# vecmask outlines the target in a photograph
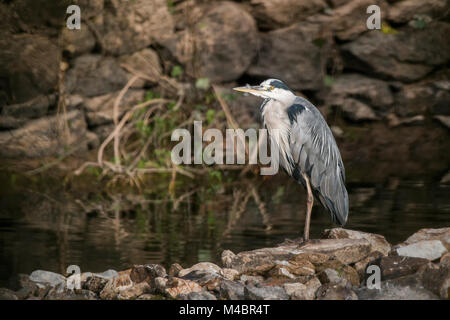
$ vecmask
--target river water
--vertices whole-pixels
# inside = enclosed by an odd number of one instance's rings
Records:
[[[27,178],[3,171],[0,176],[0,285],[12,287],[16,275],[20,273],[28,274],[37,269],[43,269],[63,273],[68,265],[79,265],[82,271],[100,272],[108,269],[123,270],[135,264],[160,263],[167,267],[172,263],[177,262],[186,267],[200,261],[220,262],[220,254],[225,248],[236,252],[275,245],[287,238],[296,238],[302,235],[305,210],[305,190],[283,174],[268,178],[257,176],[245,181],[223,175],[223,180],[236,181],[225,187],[209,182],[187,188],[176,188],[176,201],[171,200],[170,196],[145,192],[110,193],[96,192],[96,187],[85,189],[64,183],[62,179],[37,177]],[[450,186],[439,182],[439,178],[416,178],[412,180],[389,178],[383,181],[359,183],[348,181],[347,185],[350,197],[350,213],[346,228],[382,234],[393,244],[401,242],[420,228],[450,227]],[[328,214],[319,206],[314,206],[311,224],[311,238],[318,238],[324,229],[333,227]]]

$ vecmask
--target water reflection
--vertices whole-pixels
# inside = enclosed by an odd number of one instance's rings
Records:
[[[273,245],[281,242],[286,238],[296,238],[302,234],[305,209],[305,191],[285,176],[280,176],[244,182],[225,189],[211,191],[210,186],[199,186],[185,193],[183,197],[177,201],[146,195],[126,194],[100,195],[95,192],[79,196],[52,182],[49,189],[14,183],[14,187],[7,184],[1,189],[0,212],[0,286],[8,286],[10,277],[18,273],[29,273],[37,268],[63,273],[69,264],[79,265],[81,270],[100,272],[110,268],[121,270],[140,263],[161,263],[167,266],[176,261],[187,267],[199,261],[219,261],[222,250],[229,249],[235,252]],[[450,225],[450,186],[431,181],[391,179],[387,182],[360,185],[349,183],[350,205],[348,228],[383,234],[392,243],[400,242],[419,229],[426,227],[442,227]],[[323,229],[332,227],[329,217],[321,207],[314,206],[311,225],[311,237],[319,237]]]

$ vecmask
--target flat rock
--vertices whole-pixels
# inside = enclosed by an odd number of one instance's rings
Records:
[[[176,298],[183,300],[217,300],[217,298],[212,294],[207,291],[204,291],[200,292],[192,292],[186,295],[180,295]]]
[[[381,257],[371,262],[369,265],[375,265],[380,267],[381,273],[381,279],[384,280],[394,279],[397,278],[416,273],[420,268],[422,266],[430,262],[426,259],[414,257],[389,256],[387,257]]]
[[[340,228],[336,228],[332,229],[325,229],[323,237],[329,239],[366,239],[371,245],[371,252],[377,251],[381,253],[386,256],[388,255],[391,250],[391,246],[386,240],[384,236],[376,234]]]
[[[289,295],[286,292],[282,287],[274,286],[265,286],[259,287],[249,286],[245,286],[244,291],[245,299],[252,300],[285,300],[289,299]]]
[[[403,245],[397,246],[395,250],[399,256],[414,257],[423,258],[432,261],[440,258],[443,254],[447,252],[447,250],[444,246],[440,240],[422,240],[407,245]]]
[[[201,262],[196,264],[189,268],[180,270],[178,274],[178,277],[182,277],[193,271],[201,271],[205,272],[221,274],[223,273],[221,268],[215,264],[214,263],[206,262]]]
[[[174,298],[181,294],[186,295],[192,292],[200,292],[204,289],[194,281],[186,280],[179,278],[173,277],[167,282],[167,287],[165,291],[168,295]]]
[[[390,8],[388,14],[388,20],[398,24],[399,23],[404,23],[414,19],[416,16],[425,15],[431,18],[438,19],[445,16],[446,9],[448,8],[448,2],[445,0],[430,0],[425,2],[420,0],[410,0],[406,1],[400,1],[393,4]]]
[[[340,282],[341,283],[328,283],[323,285],[317,290],[316,295],[318,300],[358,300],[358,296],[356,294],[349,286],[344,283]]]
[[[126,300],[135,299],[140,296],[147,293],[150,293],[151,289],[149,284],[146,282],[143,282],[135,284],[134,285],[126,289],[120,291],[117,297],[117,299],[122,300]]]
[[[343,104],[344,98],[348,97],[365,101],[372,107],[384,110],[393,104],[394,98],[387,82],[377,79],[371,78],[358,74],[343,74],[336,78],[332,85],[330,94],[327,98],[327,104],[334,106]]]
[[[30,274],[29,278],[31,281],[43,284],[47,284],[51,286],[52,287],[54,287],[62,283],[65,283],[66,279],[65,277],[60,274],[48,271],[40,270],[35,270]]]
[[[355,289],[355,293],[357,294],[359,300],[435,300],[440,298],[430,291],[424,288],[415,275],[412,275],[404,277],[380,282],[380,289],[370,289],[366,287]]]
[[[251,0],[250,3],[252,7],[252,13],[256,19],[260,28],[270,29],[274,29],[287,26],[304,19],[311,15],[324,10],[328,6],[324,0]]]
[[[446,227],[448,228],[441,228],[435,229],[427,228],[421,229],[409,237],[404,243],[409,244],[415,243],[422,240],[440,240],[445,247],[450,251],[450,227]]]
[[[76,146],[78,151],[87,150],[88,139],[87,134],[87,125],[82,112],[75,110],[63,114],[45,117],[27,122],[24,126],[18,129],[7,132],[0,132],[0,156],[10,158],[25,157],[32,158],[52,156],[57,156],[71,148]],[[69,124],[69,128],[65,130],[65,124]]]
[[[357,70],[377,75],[386,78],[409,82],[420,79],[433,70],[434,66],[442,64],[448,61],[450,53],[449,42],[445,40],[450,30],[450,24],[436,21],[429,24],[426,28],[420,29],[403,28],[394,34],[385,34],[381,32],[368,32],[362,35],[355,40],[346,44],[341,47],[344,59],[344,65],[351,67],[353,70]]]
[[[229,281],[230,280],[226,280],[222,281],[219,287],[219,293],[220,297],[229,300],[242,300],[245,298],[244,293],[244,287],[246,286],[239,282]]]
[[[344,98],[341,104],[337,106],[342,110],[345,117],[350,120],[355,122],[364,121],[368,121],[379,120],[379,119],[373,110],[369,106],[362,102],[356,99],[350,98]]]
[[[290,296],[292,300],[314,300],[316,292],[321,285],[320,281],[315,277],[304,283],[284,283],[283,287],[288,295]]]

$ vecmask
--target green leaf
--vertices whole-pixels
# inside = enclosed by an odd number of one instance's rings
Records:
[[[214,109],[209,109],[206,113],[206,120],[208,125],[210,125],[214,120],[216,112]]]
[[[208,78],[199,78],[198,80],[197,78],[195,85],[197,89],[204,90],[208,90],[210,86],[210,82]]]
[[[171,77],[176,78],[176,77],[180,77],[183,73],[183,68],[181,66],[177,65],[173,67],[171,73]]]
[[[334,84],[334,79],[333,77],[329,75],[325,75],[324,80],[324,85],[330,87]]]

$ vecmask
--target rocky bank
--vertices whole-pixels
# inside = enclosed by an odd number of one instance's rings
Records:
[[[288,240],[278,246],[237,253],[226,250],[222,252],[222,266],[207,262],[202,262],[186,268],[174,263],[168,270],[158,264],[135,265],[123,271],[108,270],[102,273],[85,272],[80,275],[80,289],[69,290],[66,283],[72,283],[75,275],[67,276],[48,271],[37,270],[28,275],[22,274],[18,275],[18,288],[14,291],[6,288],[0,289],[0,298],[5,299],[29,299],[33,300],[84,299],[92,300],[129,299],[146,300],[161,299],[208,300],[346,300],[389,299],[448,299],[450,295],[450,228],[432,229],[421,229],[400,244],[392,245],[380,235],[339,228],[324,230],[323,238],[305,243]],[[373,283],[374,268],[379,270],[379,288],[370,288]]]
[[[88,1],[83,0],[50,2],[42,0],[19,0],[0,3],[0,155],[5,158],[37,158],[58,156],[75,146],[78,152],[96,147],[112,130],[113,119],[112,102],[136,70],[149,77],[135,82],[120,106],[121,115],[142,99],[147,89],[167,95],[158,84],[161,75],[171,76],[174,67],[181,66],[184,74],[176,76],[189,92],[195,89],[195,79],[206,78],[228,91],[237,84],[256,83],[270,77],[280,78],[318,105],[325,114],[335,109],[351,124],[363,125],[381,121],[391,127],[431,125],[435,127],[450,128],[450,88],[448,64],[450,57],[448,35],[450,28],[448,21],[450,7],[447,0],[404,0],[400,1],[368,0],[306,0],[184,1],[149,0],[123,1],[102,0]],[[81,7],[82,30],[70,30],[65,27],[66,7],[74,2]],[[367,7],[374,4],[380,5],[383,28],[379,30],[366,29]],[[237,99],[234,110],[247,110],[254,120],[256,100]],[[345,136],[346,130],[335,126],[333,130],[338,137]],[[64,133],[62,123],[69,124],[70,134]],[[185,103],[190,103],[188,93]]]

